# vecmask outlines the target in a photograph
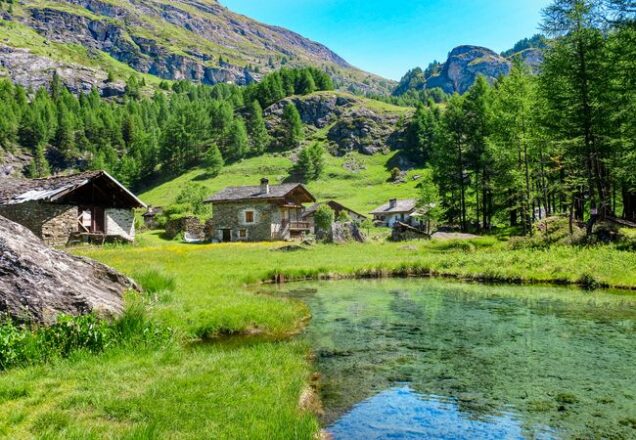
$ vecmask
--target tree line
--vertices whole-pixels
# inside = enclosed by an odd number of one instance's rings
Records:
[[[286,97],[333,89],[331,79],[326,73],[314,68],[282,69],[266,76],[260,83],[242,87],[225,84],[211,86],[197,85],[184,81],[171,83],[163,82],[157,90],[148,90],[143,79],[133,76],[127,81],[125,97],[115,100],[101,98],[97,90],[75,96],[63,85],[59,76],[55,75],[48,89],[28,90],[7,80],[0,81],[0,152],[13,152],[22,149],[31,153],[33,157],[29,170],[30,177],[43,177],[51,173],[51,169],[105,169],[127,185],[136,186],[149,177],[158,174],[178,174],[195,165],[210,163],[214,173],[225,163],[260,154],[274,148],[282,149],[298,147],[303,135],[302,123],[295,105],[289,105],[284,112],[282,138],[273,140],[265,124],[263,109]]]
[[[467,229],[489,230],[495,225],[517,226],[525,232],[531,232],[531,223],[538,218],[558,214],[568,214],[573,221],[587,222],[588,234],[597,220],[613,215],[636,220],[636,55],[636,6],[629,0],[555,0],[544,11],[543,32],[550,37],[545,50],[545,61],[538,76],[533,76],[519,59],[515,60],[511,75],[501,78],[492,85],[481,76],[464,96],[455,94],[442,106],[419,106],[406,131],[406,153],[414,161],[431,166],[438,189],[444,220]]]

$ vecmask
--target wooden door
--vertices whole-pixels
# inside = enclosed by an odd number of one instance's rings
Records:
[[[104,208],[98,207],[93,207],[92,212],[92,233],[105,233],[105,212]]]
[[[225,242],[231,242],[231,229],[223,229],[222,232],[222,241]]]

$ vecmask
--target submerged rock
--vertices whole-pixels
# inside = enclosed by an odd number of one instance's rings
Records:
[[[103,264],[48,248],[30,230],[0,216],[0,314],[7,315],[19,321],[49,324],[54,322],[58,314],[79,315],[94,312],[106,317],[115,317],[123,312],[123,292],[136,286],[131,280]]]

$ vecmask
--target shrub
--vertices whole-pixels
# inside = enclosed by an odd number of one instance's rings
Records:
[[[588,273],[585,273],[578,279],[577,283],[587,290],[595,290],[602,287],[602,283],[597,280],[594,276]]]
[[[17,364],[21,363],[23,355],[23,343],[25,338],[25,334],[19,330],[19,328],[9,321],[0,324],[0,369],[5,369]]]
[[[102,320],[92,314],[75,317],[67,316],[62,316],[58,317],[57,323],[49,327],[42,327],[36,331],[38,342],[38,349],[44,356],[47,359],[58,357],[68,357],[73,351],[84,350],[94,354],[103,351],[110,339],[111,333],[107,322]]]
[[[321,205],[316,211],[314,215],[316,234],[319,236],[323,235],[329,231],[334,220],[334,214],[331,208],[325,205]]]

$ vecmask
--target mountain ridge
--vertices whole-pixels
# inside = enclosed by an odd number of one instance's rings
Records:
[[[19,78],[24,86],[30,80],[25,74],[31,65],[47,64],[41,73],[32,73],[32,81],[40,86],[52,69],[79,71],[79,75],[66,74],[65,82],[81,91],[95,87],[107,89],[105,80],[111,76],[120,81],[135,72],[167,80],[190,80],[207,84],[226,82],[242,85],[259,80],[262,75],[284,66],[297,67],[309,65],[319,67],[329,72],[340,88],[360,93],[384,93],[393,86],[393,82],[353,67],[348,62],[325,46],[284,28],[265,24],[233,12],[214,0],[148,0],[25,0],[10,7],[10,11],[0,10],[0,43],[4,56],[0,56],[0,70],[13,79]],[[10,58],[13,54],[26,59],[21,63],[12,62]],[[105,93],[115,93],[121,89],[120,85]],[[90,73],[82,73],[83,68],[89,68]]]

